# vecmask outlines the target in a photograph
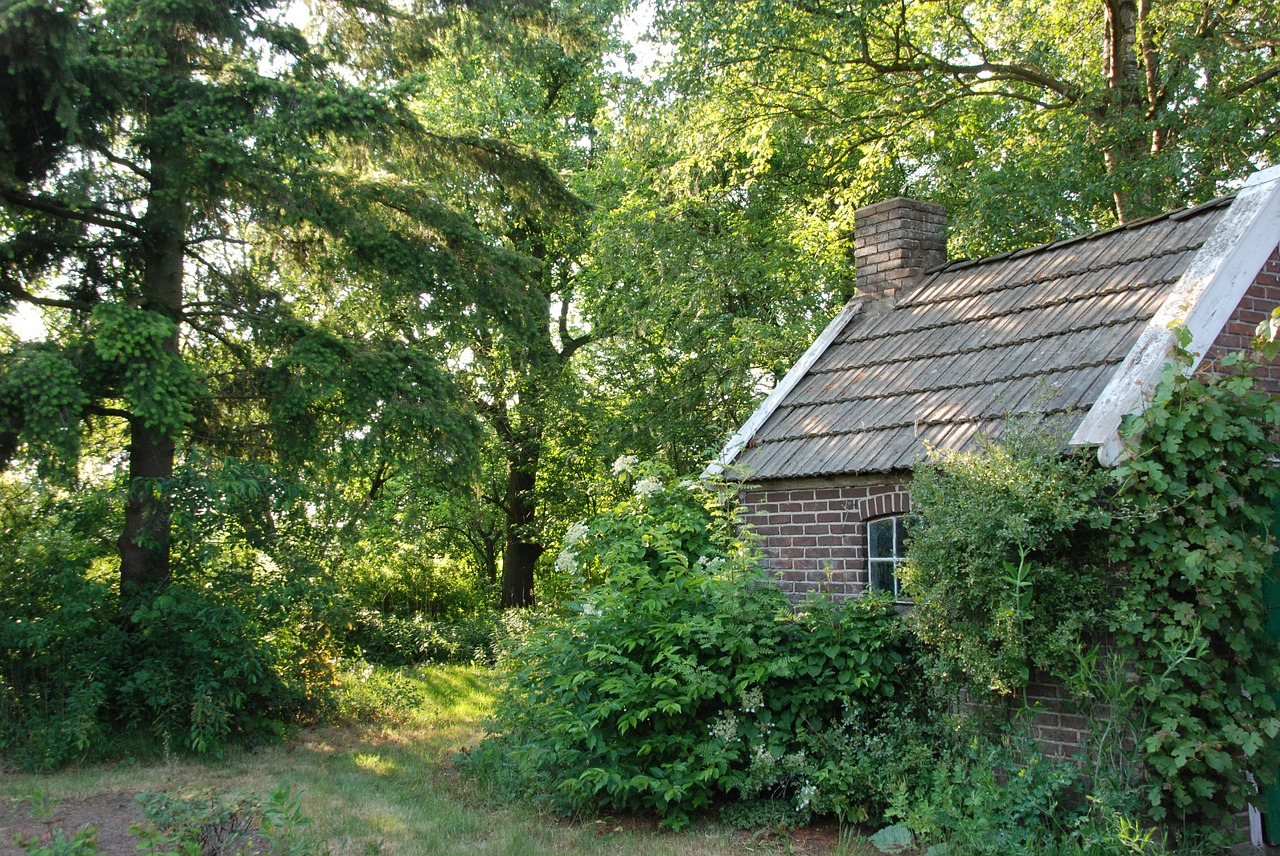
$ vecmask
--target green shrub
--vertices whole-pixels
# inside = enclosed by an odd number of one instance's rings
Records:
[[[387,666],[403,666],[433,663],[464,665],[474,663],[492,663],[496,655],[496,645],[503,628],[500,613],[488,610],[450,620],[431,620],[421,615],[403,617],[365,608],[351,616],[343,640],[348,650],[372,662]]]
[[[90,540],[63,523],[55,509],[38,503],[33,491],[6,481],[0,483],[0,528],[0,701],[0,749],[22,768],[42,770],[57,767],[86,754],[102,738],[102,718],[114,677],[112,668],[123,637],[113,623],[115,601],[109,586],[88,579],[90,568],[100,549]]]
[[[1280,444],[1275,440],[1280,421],[1280,400],[1258,389],[1247,371],[1217,376],[1185,376],[1172,365],[1142,414],[1127,421],[1126,432],[1134,454],[1117,467],[1115,475],[1135,525],[1118,533],[1113,553],[1128,564],[1128,576],[1119,606],[1118,641],[1130,654],[1142,723],[1140,740],[1147,773],[1145,791],[1153,819],[1195,832],[1223,831],[1252,796],[1245,769],[1270,778],[1276,769],[1278,755],[1280,668],[1275,637],[1268,635],[1263,587],[1275,576],[1276,506],[1280,496]],[[1236,360],[1228,357],[1224,365],[1230,372]]]
[[[890,813],[911,829],[922,843],[946,845],[948,852],[989,856],[1011,856],[1090,853],[1105,854],[1159,853],[1164,851],[1154,832],[1140,822],[1143,815],[1142,795],[1131,791],[1121,793],[1098,789],[1075,759],[1045,756],[1025,721],[1017,720],[1000,732],[967,732],[966,737],[952,743],[944,759],[927,772],[916,795],[899,794]]]
[[[260,713],[268,708],[280,686],[271,669],[271,654],[262,648],[259,638],[237,607],[210,599],[203,594],[172,585],[152,601],[137,607],[132,615],[119,670],[121,684],[113,694],[114,712],[122,728],[149,728],[177,748],[183,746],[199,753],[218,750],[231,734],[251,732],[264,725]]]
[[[1107,594],[1116,577],[1105,560],[1106,532],[1110,524],[1110,477],[1091,457],[1064,455],[1065,437],[1045,426],[1010,424],[1000,440],[988,441],[972,452],[930,451],[929,458],[915,469],[912,485],[913,515],[907,561],[901,571],[904,588],[915,601],[909,622],[929,650],[932,675],[948,685],[975,694],[1012,694],[1025,687],[1034,668],[1062,677],[1074,671],[1079,654],[1108,627]]]
[[[878,811],[885,798],[845,762],[844,751],[904,737],[898,718],[910,717],[921,698],[907,635],[892,605],[878,599],[839,604],[819,601],[794,614],[778,588],[768,583],[748,542],[741,540],[728,496],[648,465],[637,472],[632,497],[587,525],[573,527],[559,564],[602,579],[562,616],[533,630],[507,663],[508,678],[493,728],[498,733],[471,756],[471,766],[498,775],[570,812],[599,808],[656,810],[668,825],[679,826],[723,796],[784,798],[799,818],[816,811],[858,818]],[[863,768],[867,780],[883,773]]]

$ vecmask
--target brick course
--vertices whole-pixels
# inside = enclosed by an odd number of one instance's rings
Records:
[[[1225,354],[1233,352],[1248,352],[1251,348],[1257,325],[1268,318],[1275,307],[1280,305],[1280,248],[1271,256],[1233,313],[1224,329],[1206,355],[1205,364],[1209,371]],[[1280,394],[1280,363],[1274,362],[1256,369],[1255,374],[1264,389],[1273,394]]]

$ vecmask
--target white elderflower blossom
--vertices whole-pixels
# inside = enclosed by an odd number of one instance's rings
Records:
[[[577,564],[576,555],[569,547],[565,547],[559,554],[555,562],[555,570],[559,573],[570,574],[577,570]]]
[[[817,787],[811,783],[807,783],[800,788],[797,794],[797,800],[796,811],[803,811],[810,803],[817,793]]]
[[[636,496],[643,498],[663,491],[663,486],[661,482],[655,478],[647,477],[636,482],[633,489]]]
[[[638,458],[633,455],[623,455],[616,459],[612,466],[612,471],[615,476],[627,473],[638,463]]]
[[[586,522],[578,521],[569,526],[564,537],[566,548],[574,546],[583,540],[589,532]]]
[[[749,712],[753,712],[763,705],[763,691],[758,687],[741,690],[740,697],[744,711]]]
[[[583,604],[582,609],[582,614],[589,616],[601,616],[601,611],[594,603],[588,602]]]
[[[715,722],[710,728],[710,732],[713,737],[718,738],[726,742],[729,742],[737,738],[738,725],[736,717],[732,712],[726,712],[723,717]]]

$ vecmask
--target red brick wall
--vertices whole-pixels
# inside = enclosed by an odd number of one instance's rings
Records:
[[[1210,366],[1228,352],[1250,350],[1258,324],[1270,317],[1272,310],[1280,304],[1280,248],[1272,254],[1230,318],[1226,326],[1206,355],[1206,363]],[[1280,361],[1255,369],[1255,375],[1261,379],[1265,388],[1273,394],[1280,394]]]
[[[744,492],[742,498],[747,512],[746,523],[761,539],[766,567],[789,597],[797,600],[809,591],[824,590],[837,597],[857,596],[867,585],[865,522],[880,517],[907,512],[911,506],[903,476],[851,479],[845,484],[817,480],[767,484]]]

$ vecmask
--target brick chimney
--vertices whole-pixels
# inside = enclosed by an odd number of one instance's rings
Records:
[[[891,296],[928,270],[946,262],[946,208],[940,205],[901,197],[896,197],[855,210],[854,227],[856,276],[856,296],[871,300]]]

